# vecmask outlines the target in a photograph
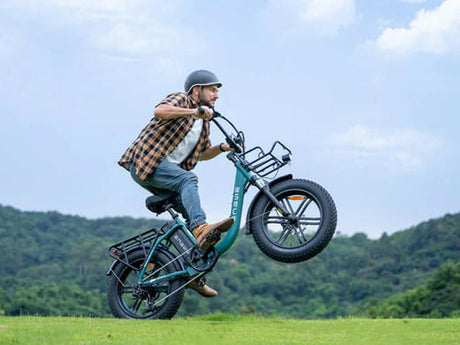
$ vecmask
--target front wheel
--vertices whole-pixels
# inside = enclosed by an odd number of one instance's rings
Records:
[[[279,209],[265,196],[261,196],[254,206],[250,222],[255,242],[264,254],[278,261],[290,263],[305,261],[319,254],[329,243],[335,231],[337,220],[337,214],[335,205],[329,193],[321,186],[311,181],[300,179],[293,179],[278,183],[271,188],[271,192],[282,205],[291,213],[292,217],[288,218],[282,215]]]

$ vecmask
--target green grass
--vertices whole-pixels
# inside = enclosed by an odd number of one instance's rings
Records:
[[[224,345],[229,344],[242,345],[246,344],[257,345],[309,344],[322,345],[330,344],[337,345],[377,345],[381,344],[402,345],[444,344],[453,345],[460,344],[460,319],[393,319],[381,320],[359,319],[317,320],[316,321],[269,318],[262,318],[251,316],[233,316],[218,314],[204,317],[186,318],[177,318],[170,321],[142,321],[111,319],[74,318],[54,317],[0,317],[0,345],[12,344],[45,345],[51,344],[68,345],[78,344],[82,345],[117,344],[130,345],[143,344],[174,345],[201,344]]]

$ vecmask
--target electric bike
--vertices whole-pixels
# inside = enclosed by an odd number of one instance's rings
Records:
[[[230,213],[230,217],[234,218],[234,224],[219,242],[205,250],[199,248],[191,231],[179,217],[174,208],[174,199],[177,195],[173,193],[161,196],[153,195],[146,198],[146,207],[156,214],[169,213],[172,220],[160,227],[151,229],[112,245],[107,252],[114,260],[107,273],[108,277],[107,294],[109,307],[115,317],[141,319],[168,319],[173,317],[180,307],[184,294],[185,287],[194,280],[201,284],[205,284],[205,275],[211,271],[219,259],[235,242],[240,228],[243,208],[244,195],[251,186],[259,190],[248,207],[246,223],[246,234],[253,236],[256,244],[265,255],[280,262],[295,263],[307,260],[317,255],[328,245],[335,231],[337,219],[337,211],[333,200],[328,192],[318,184],[309,180],[294,178],[291,174],[275,177],[279,170],[291,161],[292,152],[284,145],[277,140],[267,153],[258,145],[246,151],[244,133],[236,128],[232,122],[216,111],[211,120],[219,129],[232,149],[227,155],[227,159],[232,163],[236,170]],[[231,130],[231,135],[227,131],[228,126]],[[222,120],[228,123],[223,125]]]

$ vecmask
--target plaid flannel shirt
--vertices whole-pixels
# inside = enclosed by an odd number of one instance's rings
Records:
[[[142,130],[137,138],[130,146],[117,163],[129,171],[132,162],[134,165],[136,174],[140,179],[144,180],[155,171],[158,166],[174,149],[183,139],[192,127],[197,118],[192,115],[175,119],[167,120],[153,118],[146,127]],[[203,128],[198,143],[186,159],[179,166],[186,170],[192,170],[197,163],[202,152],[211,146],[209,138],[209,121],[203,119]],[[160,104],[168,104],[174,106],[191,109],[197,107],[191,97],[184,93],[174,93],[167,96]]]

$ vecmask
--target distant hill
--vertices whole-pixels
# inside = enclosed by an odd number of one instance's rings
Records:
[[[234,246],[219,261],[213,272],[208,275],[208,282],[221,294],[216,299],[204,299],[191,292],[187,293],[178,315],[193,315],[214,312],[239,313],[251,313],[306,318],[326,318],[344,316],[361,311],[373,301],[380,300],[426,284],[437,268],[446,263],[458,263],[460,259],[460,212],[424,222],[407,230],[373,240],[361,233],[351,236],[337,235],[328,247],[318,256],[306,262],[297,264],[282,264],[265,257],[254,244],[251,238],[241,233]],[[54,212],[26,212],[7,206],[0,206],[0,309],[8,315],[28,314],[51,315],[80,315],[109,316],[105,300],[106,271],[111,261],[106,252],[109,245],[122,239],[153,227],[158,227],[165,222],[155,219],[136,219],[128,217],[115,217],[92,220],[77,216],[69,216]]]

